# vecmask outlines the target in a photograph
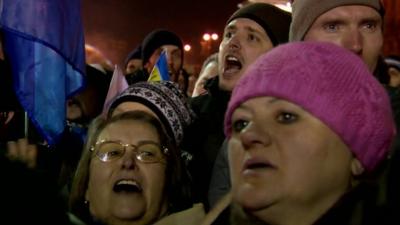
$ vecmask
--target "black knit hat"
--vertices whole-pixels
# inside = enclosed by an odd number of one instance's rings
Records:
[[[142,43],[142,55],[143,65],[145,65],[148,61],[151,56],[154,52],[156,50],[160,47],[164,45],[174,45],[178,47],[183,53],[183,45],[181,39],[174,33],[170,31],[162,29],[157,29],[148,34],[145,38]]]
[[[125,67],[126,67],[130,60],[135,59],[141,59],[142,57],[142,50],[141,52],[142,47],[140,43],[135,49],[130,52],[125,60]]]
[[[262,27],[263,27],[273,44],[275,46],[279,44],[288,42],[288,37],[291,20],[291,14],[272,5],[264,3],[251,3],[239,9],[231,16],[227,22],[228,24],[235,19],[240,18],[247,18],[252,20],[258,23]]]

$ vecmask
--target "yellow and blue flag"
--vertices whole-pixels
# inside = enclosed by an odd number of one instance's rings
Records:
[[[66,99],[74,94],[84,85],[85,58],[83,28],[81,19],[80,0],[0,0],[0,24],[3,35],[4,52],[11,65],[14,89],[21,104],[32,122],[43,137],[51,146],[57,143],[66,126]]]
[[[167,58],[166,51],[163,51],[160,55],[149,76],[148,81],[163,81],[170,80],[168,69]]]

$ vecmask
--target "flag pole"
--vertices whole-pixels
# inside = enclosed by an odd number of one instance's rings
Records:
[[[28,114],[25,110],[24,112],[24,137],[27,138],[28,138],[29,130],[29,121]]]

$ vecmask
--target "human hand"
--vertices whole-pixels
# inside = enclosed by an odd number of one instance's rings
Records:
[[[37,146],[33,144],[29,144],[28,140],[26,138],[23,138],[16,141],[18,142],[12,141],[7,142],[7,157],[11,160],[15,160],[20,161],[26,164],[28,168],[36,168],[37,162]]]

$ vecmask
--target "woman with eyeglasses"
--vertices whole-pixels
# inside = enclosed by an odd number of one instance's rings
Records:
[[[91,125],[87,142],[82,156],[78,166],[72,189],[70,201],[72,213],[88,224],[105,224],[109,225],[130,224],[179,224],[178,222],[191,225],[191,221],[199,221],[204,214],[201,206],[197,206],[185,211],[181,212],[191,206],[190,198],[186,185],[182,181],[185,174],[182,170],[179,153],[176,146],[172,142],[162,124],[157,118],[147,112],[135,110],[122,113],[106,119],[99,117]]]
[[[152,83],[146,82],[135,83],[115,98],[111,104],[107,114],[107,118],[97,118],[90,127],[87,143],[76,172],[71,193],[70,204],[72,213],[90,224],[93,221],[108,225],[131,224],[163,224],[196,224],[204,214],[203,205],[192,205],[190,189],[190,181],[179,146],[183,138],[184,130],[193,119],[193,114],[190,109],[185,96],[173,82],[165,81]],[[142,115],[139,119],[138,114]]]

